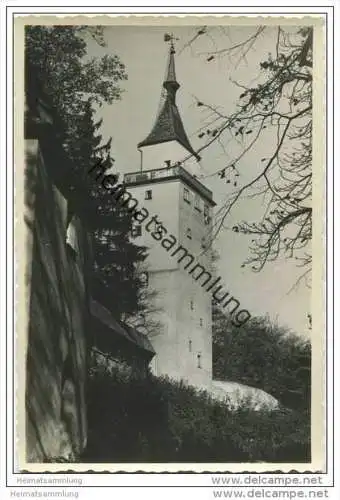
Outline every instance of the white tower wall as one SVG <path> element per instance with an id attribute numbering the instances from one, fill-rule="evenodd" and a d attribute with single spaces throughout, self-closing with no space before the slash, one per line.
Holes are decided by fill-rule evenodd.
<path id="1" fill-rule="evenodd" d="M 189 272 L 196 263 L 200 263 L 207 271 L 211 271 L 211 250 L 206 251 L 203 255 L 202 240 L 209 233 L 210 225 L 205 218 L 204 205 L 211 210 L 211 204 L 196 191 L 185 183 L 181 177 L 176 175 L 168 179 L 161 178 L 176 170 L 161 169 L 143 173 L 135 173 L 143 180 L 137 185 L 130 185 L 127 181 L 127 189 L 139 203 L 138 208 L 146 208 L 150 215 L 141 226 L 142 235 L 136 238 L 135 243 L 149 247 L 149 256 L 147 260 L 150 290 L 157 290 L 155 306 L 161 310 L 154 314 L 154 319 L 161 323 L 161 327 L 151 339 L 156 355 L 152 363 L 152 369 L 156 375 L 167 375 L 177 380 L 181 379 L 187 383 L 200 387 L 208 387 L 212 379 L 212 347 L 211 296 Z M 176 237 L 177 243 L 169 252 L 147 231 L 146 226 L 153 215 L 157 215 L 159 220 L 170 234 Z M 184 259 L 180 263 L 181 252 L 174 256 L 170 255 L 181 244 L 195 259 L 193 266 L 184 269 L 191 259 Z M 144 182 L 142 174 L 148 178 Z M 151 231 L 154 226 L 149 225 Z"/>

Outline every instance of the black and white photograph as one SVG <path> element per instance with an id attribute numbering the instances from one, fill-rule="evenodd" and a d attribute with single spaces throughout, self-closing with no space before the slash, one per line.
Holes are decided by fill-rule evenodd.
<path id="1" fill-rule="evenodd" d="M 24 453 L 25 470 L 42 463 L 42 470 L 70 470 L 82 464 L 84 472 L 102 463 L 102 470 L 150 471 L 150 464 L 158 464 L 158 470 L 194 470 L 193 464 L 212 471 L 213 464 L 224 464 L 224 471 L 239 463 L 239 470 L 304 470 L 323 469 L 323 363 L 318 377 L 312 379 L 312 356 L 321 355 L 324 331 L 312 302 L 312 287 L 323 288 L 313 275 L 312 228 L 322 209 L 315 209 L 314 173 L 323 169 L 314 158 L 322 156 L 323 113 L 313 114 L 315 99 L 315 51 L 322 51 L 322 25 L 310 18 L 247 19 L 201 18 L 157 22 L 127 18 L 121 23 L 109 18 L 60 18 L 21 18 L 21 64 L 14 66 L 23 85 L 16 88 L 22 106 L 23 164 L 13 176 L 21 175 L 24 197 L 20 221 L 25 240 L 15 251 L 25 259 L 23 303 L 26 312 L 22 345 L 27 345 L 21 358 L 24 431 L 19 440 Z M 315 139 L 313 118 L 317 120 L 322 134 Z M 320 430 L 312 434 L 312 410 L 319 416 L 313 420 Z"/>

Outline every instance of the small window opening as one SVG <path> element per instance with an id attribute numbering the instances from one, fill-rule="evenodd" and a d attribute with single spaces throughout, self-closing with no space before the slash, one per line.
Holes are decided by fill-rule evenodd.
<path id="1" fill-rule="evenodd" d="M 187 232 L 186 234 L 188 239 L 192 239 L 192 237 L 191 228 L 187 228 Z"/>
<path id="2" fill-rule="evenodd" d="M 201 363 L 201 353 L 198 353 L 197 356 L 197 366 L 198 368 L 202 368 Z"/>
<path id="3" fill-rule="evenodd" d="M 142 272 L 140 275 L 140 280 L 143 286 L 148 286 L 149 281 L 149 277 L 148 272 Z"/>
<path id="4" fill-rule="evenodd" d="M 211 221 L 210 212 L 209 206 L 206 203 L 204 206 L 204 221 L 206 225 L 210 224 Z"/>
<path id="5" fill-rule="evenodd" d="M 66 242 L 65 240 L 67 250 L 70 256 L 74 259 L 76 258 L 78 252 L 77 241 L 77 233 L 74 221 L 74 217 L 72 217 L 67 227 L 66 234 Z"/>
<path id="6" fill-rule="evenodd" d="M 132 237 L 138 237 L 142 235 L 142 226 L 140 225 L 135 225 L 132 229 Z"/>
<path id="7" fill-rule="evenodd" d="M 145 199 L 147 200 L 151 200 L 152 198 L 152 190 L 146 190 L 145 195 Z"/>
<path id="8" fill-rule="evenodd" d="M 196 210 L 200 212 L 201 212 L 201 201 L 198 195 L 197 197 L 196 195 L 195 200 L 195 205 L 194 205 Z"/>

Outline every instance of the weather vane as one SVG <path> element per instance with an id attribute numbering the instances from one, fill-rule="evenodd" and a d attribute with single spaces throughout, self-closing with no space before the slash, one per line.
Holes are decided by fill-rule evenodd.
<path id="1" fill-rule="evenodd" d="M 172 51 L 175 51 L 174 45 L 174 41 L 177 40 L 179 40 L 179 38 L 175 37 L 173 33 L 165 33 L 164 36 L 164 41 L 166 42 L 170 42 L 170 46 Z"/>

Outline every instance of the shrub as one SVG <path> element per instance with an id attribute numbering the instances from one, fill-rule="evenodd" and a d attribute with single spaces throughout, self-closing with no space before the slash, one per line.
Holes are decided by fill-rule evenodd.
<path id="1" fill-rule="evenodd" d="M 281 462 L 310 462 L 310 424 L 308 415 L 289 410 L 282 409 L 274 411 L 253 411 L 245 401 L 237 410 L 233 410 L 226 404 L 213 400 L 208 393 L 166 378 L 156 378 L 150 375 L 145 379 L 135 379 L 116 372 L 110 374 L 102 367 L 92 370 L 89 381 L 88 404 L 89 429 L 88 434 L 88 447 L 82 460 L 89 462 L 250 462 L 258 461 Z"/>

